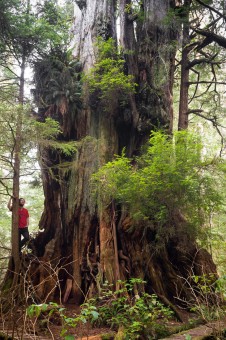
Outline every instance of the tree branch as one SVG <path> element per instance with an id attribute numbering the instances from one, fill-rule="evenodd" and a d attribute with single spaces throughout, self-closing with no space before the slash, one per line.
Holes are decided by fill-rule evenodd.
<path id="1" fill-rule="evenodd" d="M 206 3 L 204 3 L 204 2 L 200 0 L 196 0 L 198 3 L 212 11 L 220 16 L 220 17 L 225 19 L 226 21 L 226 16 L 217 10 Z"/>
<path id="2" fill-rule="evenodd" d="M 195 109 L 193 110 L 188 110 L 187 114 L 192 114 L 192 113 L 202 118 L 211 122 L 216 129 L 218 129 L 220 127 L 225 128 L 225 126 L 221 126 L 223 125 L 217 123 L 217 118 L 215 117 L 208 117 L 202 114 L 203 110 L 199 109 Z"/>
<path id="3" fill-rule="evenodd" d="M 204 111 L 201 109 L 190 109 L 192 110 L 188 110 L 187 113 L 188 114 L 196 113 L 200 113 Z"/>
<path id="4" fill-rule="evenodd" d="M 226 38 L 225 38 L 222 36 L 216 34 L 212 32 L 207 31 L 203 29 L 197 29 L 193 28 L 194 31 L 199 34 L 206 37 L 206 39 L 204 39 L 204 41 L 200 46 L 204 47 L 203 45 L 205 41 L 205 47 L 206 46 L 213 42 L 213 41 L 217 43 L 220 46 L 226 48 Z M 200 47 L 199 47 L 197 48 L 202 48 Z"/>
<path id="5" fill-rule="evenodd" d="M 188 82 L 188 85 L 193 85 L 198 83 L 199 84 L 213 84 L 226 85 L 226 82 L 209 81 L 192 81 Z"/>
<path id="6" fill-rule="evenodd" d="M 197 83 L 195 87 L 195 90 L 192 97 L 190 98 L 188 103 L 189 105 L 196 96 L 197 90 L 198 92 L 198 87 L 200 79 L 200 73 L 194 69 L 192 67 L 191 69 L 192 71 L 197 74 Z"/>
<path id="7" fill-rule="evenodd" d="M 189 69 L 196 65 L 198 65 L 204 63 L 210 64 L 213 65 L 219 65 L 222 63 L 219 61 L 214 61 L 212 60 L 216 57 L 216 53 L 212 58 L 206 59 L 208 58 L 196 59 L 195 59 L 188 64 L 186 68 L 187 69 Z"/>

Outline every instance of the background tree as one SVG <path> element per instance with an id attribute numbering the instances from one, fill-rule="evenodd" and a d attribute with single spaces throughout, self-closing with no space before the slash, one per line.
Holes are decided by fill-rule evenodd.
<path id="1" fill-rule="evenodd" d="M 222 77 L 222 71 L 225 67 L 225 46 L 224 42 L 225 24 L 224 7 L 223 2 L 218 2 L 188 1 L 186 0 L 177 7 L 177 11 L 173 14 L 176 20 L 182 23 L 182 42 L 181 59 L 179 63 L 181 66 L 181 71 L 179 112 L 178 129 L 188 129 L 188 120 L 191 115 L 196 115 L 211 122 L 221 136 L 220 126 L 222 125 L 221 118 L 225 116 L 220 99 L 220 94 L 222 91 L 222 87 L 225 83 Z"/>
<path id="2" fill-rule="evenodd" d="M 1 0 L 1 7 L 0 42 L 1 63 L 2 73 L 6 76 L 2 79 L 3 97 L 3 101 L 6 101 L 7 90 L 9 86 L 14 89 L 10 102 L 16 107 L 14 118 L 15 129 L 12 129 L 13 140 L 11 140 L 13 144 L 11 151 L 11 159 L 13 182 L 12 232 L 12 261 L 11 270 L 8 272 L 9 276 L 13 276 L 13 285 L 17 284 L 17 276 L 20 264 L 18 239 L 18 218 L 19 196 L 21 169 L 21 157 L 23 149 L 23 136 L 26 131 L 24 128 L 24 122 L 28 117 L 27 100 L 25 96 L 25 74 L 26 68 L 37 56 L 41 51 L 50 50 L 51 46 L 61 43 L 69 36 L 64 34 L 67 30 L 65 15 L 64 18 L 62 11 L 57 10 L 57 4 L 55 1 L 51 2 L 44 2 L 42 6 L 40 4 L 31 7 L 30 1 L 7 1 Z"/>

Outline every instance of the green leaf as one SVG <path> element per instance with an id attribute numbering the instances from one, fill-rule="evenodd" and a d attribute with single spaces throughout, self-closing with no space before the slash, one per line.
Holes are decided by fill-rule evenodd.
<path id="1" fill-rule="evenodd" d="M 99 313 L 95 311 L 91 311 L 92 317 L 93 315 L 94 320 L 98 319 L 99 315 Z"/>
<path id="2" fill-rule="evenodd" d="M 73 340 L 76 338 L 72 335 L 67 335 L 63 338 L 66 340 Z"/>
<path id="3" fill-rule="evenodd" d="M 42 304 L 41 309 L 44 313 L 47 309 L 48 307 L 48 304 Z"/>

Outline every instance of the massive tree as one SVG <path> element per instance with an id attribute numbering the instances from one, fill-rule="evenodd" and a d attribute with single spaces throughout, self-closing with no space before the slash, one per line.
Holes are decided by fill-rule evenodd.
<path id="1" fill-rule="evenodd" d="M 38 291 L 41 298 L 45 298 L 55 285 L 56 278 L 53 274 L 50 280 L 46 280 L 53 268 L 60 267 L 59 276 L 63 287 L 67 279 L 73 280 L 72 294 L 77 302 L 96 292 L 104 280 L 115 285 L 117 280 L 132 277 L 140 277 L 146 280 L 148 292 L 154 292 L 166 303 L 174 302 L 179 291 L 181 299 L 191 299 L 190 292 L 183 278 L 210 273 L 216 273 L 216 269 L 209 254 L 198 247 L 193 236 L 187 231 L 186 220 L 177 209 L 171 218 L 175 231 L 163 245 L 160 251 L 154 251 L 150 244 L 154 235 L 150 230 L 143 234 L 144 225 L 129 232 L 132 223 L 128 213 L 120 206 L 102 204 L 97 197 L 92 195 L 92 186 L 91 175 L 102 165 L 113 158 L 114 154 L 120 154 L 125 147 L 127 156 L 136 155 L 149 137 L 150 131 L 160 127 L 171 133 L 173 122 L 172 95 L 174 63 L 180 25 L 169 13 L 174 13 L 176 6 L 175 1 L 163 0 L 159 1 L 149 0 L 134 2 L 127 0 L 76 1 L 75 7 L 74 38 L 74 57 L 86 75 L 100 60 L 99 38 L 106 42 L 110 38 L 122 48 L 125 75 L 131 75 L 137 85 L 136 92 L 122 94 L 120 86 L 107 93 L 107 97 L 97 88 L 91 91 L 86 76 L 83 86 L 83 103 L 81 107 L 69 94 L 73 94 L 73 85 L 66 91 L 61 87 L 59 100 L 50 102 L 40 107 L 41 118 L 50 115 L 60 120 L 63 132 L 61 139 L 76 142 L 77 150 L 73 158 L 66 158 L 54 151 L 46 148 L 40 150 L 40 161 L 42 168 L 45 202 L 44 211 L 39 225 L 43 230 L 35 241 L 37 255 L 52 265 L 50 272 L 39 267 L 40 280 L 43 282 Z M 36 64 L 36 82 L 39 98 L 44 98 L 50 89 L 53 78 L 49 73 L 46 60 Z M 58 60 L 57 66 L 59 77 L 55 78 L 57 83 L 63 70 L 69 70 L 69 64 L 63 58 L 63 52 L 53 51 L 54 60 Z M 117 30 L 116 11 L 120 9 L 120 30 Z M 66 169 L 62 165 L 66 162 L 71 166 Z M 69 72 L 71 79 L 76 76 Z"/>

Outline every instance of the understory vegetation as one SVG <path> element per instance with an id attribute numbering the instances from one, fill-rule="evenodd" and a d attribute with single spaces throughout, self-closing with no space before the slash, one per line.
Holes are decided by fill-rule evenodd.
<path id="1" fill-rule="evenodd" d="M 56 303 L 46 303 L 38 305 L 30 305 L 26 312 L 28 320 L 31 322 L 33 329 L 39 329 L 40 325 L 48 325 L 48 328 L 58 320 L 61 337 L 66 340 L 72 340 L 89 335 L 92 328 L 100 329 L 101 335 L 101 339 L 112 339 L 125 340 L 146 339 L 152 340 L 165 338 L 171 334 L 188 330 L 197 325 L 211 321 L 218 321 L 225 315 L 225 309 L 222 304 L 225 297 L 226 287 L 226 282 L 225 278 L 219 279 L 212 285 L 210 279 L 203 277 L 193 277 L 197 284 L 197 290 L 193 291 L 195 302 L 187 306 L 191 313 L 195 313 L 195 317 L 189 319 L 186 324 L 180 325 L 174 312 L 171 308 L 164 305 L 155 294 L 149 294 L 139 290 L 146 282 L 137 278 L 133 278 L 128 281 L 118 281 L 119 290 L 115 290 L 107 281 L 102 285 L 100 294 L 96 297 L 88 299 L 80 306 L 80 312 L 68 315 L 66 308 Z M 226 329 L 224 327 L 216 328 L 213 323 L 211 339 L 224 339 Z M 218 296 L 218 305 L 210 303 L 213 295 Z M 183 335 L 190 340 L 189 330 Z M 201 292 L 200 298 L 197 298 L 197 292 Z"/>
<path id="2" fill-rule="evenodd" d="M 179 131 L 170 136 L 160 131 L 151 133 L 149 141 L 139 156 L 133 159 L 127 158 L 124 153 L 120 156 L 116 156 L 114 160 L 106 164 L 93 176 L 93 180 L 95 188 L 94 192 L 98 196 L 103 208 L 115 200 L 116 204 L 123 204 L 129 212 L 132 222 L 131 229 L 144 227 L 144 234 L 146 228 L 153 229 L 156 233 L 154 242 L 156 247 L 163 246 L 171 235 L 179 231 L 175 228 L 174 215 L 180 213 L 183 217 L 184 223 L 180 223 L 182 228 L 190 233 L 207 247 L 211 229 L 210 222 L 214 215 L 224 211 L 225 207 L 224 199 L 225 177 L 225 161 L 216 156 L 210 156 L 204 152 L 206 145 L 204 146 L 200 136 L 189 131 Z"/>

